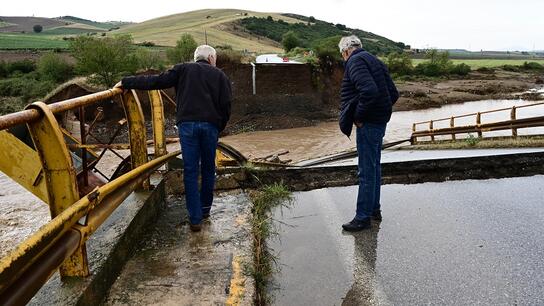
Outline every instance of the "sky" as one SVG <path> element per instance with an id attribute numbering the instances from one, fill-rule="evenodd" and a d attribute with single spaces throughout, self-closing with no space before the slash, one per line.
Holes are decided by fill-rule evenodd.
<path id="1" fill-rule="evenodd" d="M 110 0 L 76 1 L 58 0 L 42 1 L 10 1 L 0 7 L 0 16 L 23 16 L 54 17 L 69 15 L 99 21 L 117 20 L 139 22 L 167 15 L 207 8 L 232 8 L 264 12 L 296 13 L 335 23 L 342 23 L 351 28 L 357 28 L 408 44 L 415 48 L 469 49 L 474 51 L 485 50 L 544 50 L 544 0 L 459 0 L 453 1 L 433 0 L 372 0 L 319 0 L 309 1 L 275 0 L 271 1 L 249 0 L 237 0 L 177 1 L 169 0 L 135 1 Z"/>

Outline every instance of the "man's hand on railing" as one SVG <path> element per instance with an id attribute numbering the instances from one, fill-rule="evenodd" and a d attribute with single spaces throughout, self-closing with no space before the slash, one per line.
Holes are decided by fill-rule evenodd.
<path id="1" fill-rule="evenodd" d="M 115 84 L 113 88 L 116 89 L 114 88 L 124 89 L 122 83 L 122 81 L 120 81 L 116 84 Z"/>

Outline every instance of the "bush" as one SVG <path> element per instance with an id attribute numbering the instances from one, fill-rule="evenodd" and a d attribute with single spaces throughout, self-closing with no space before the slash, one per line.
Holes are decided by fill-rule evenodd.
<path id="1" fill-rule="evenodd" d="M 33 27 L 33 31 L 36 33 L 38 33 L 42 32 L 43 28 L 41 25 L 34 25 Z"/>
<path id="2" fill-rule="evenodd" d="M 176 42 L 176 46 L 173 48 L 167 50 L 167 57 L 171 64 L 174 64 L 188 62 L 193 60 L 194 51 L 197 47 L 197 43 L 191 35 L 186 33 L 182 35 L 180 39 Z"/>
<path id="3" fill-rule="evenodd" d="M 453 66 L 450 72 L 452 74 L 461 75 L 459 76 L 464 76 L 468 75 L 471 71 L 471 67 L 468 65 L 464 63 L 462 63 Z"/>
<path id="4" fill-rule="evenodd" d="M 37 73 L 34 72 L 29 74 L 19 77 L 0 80 L 0 96 L 9 97 L 21 97 L 23 102 L 28 102 L 34 98 L 40 98 L 44 96 L 55 87 L 55 83 L 49 80 L 41 81 L 37 80 Z"/>
<path id="5" fill-rule="evenodd" d="M 231 45 L 225 44 L 223 45 L 216 45 L 214 48 L 219 51 L 220 50 L 233 50 L 233 47 Z"/>
<path id="6" fill-rule="evenodd" d="M 387 56 L 385 62 L 390 72 L 399 75 L 410 75 L 414 69 L 411 58 L 408 54 L 403 52 L 404 53 L 392 53 Z"/>
<path id="7" fill-rule="evenodd" d="M 146 70 L 153 69 L 162 70 L 164 69 L 164 65 L 163 61 L 160 57 L 159 53 L 157 52 L 150 51 L 146 49 L 138 49 L 136 52 L 136 57 L 138 65 L 138 69 L 142 69 Z"/>
<path id="8" fill-rule="evenodd" d="M 341 61 L 341 56 L 338 47 L 338 43 L 342 36 L 333 36 L 331 37 L 319 40 L 314 43 L 313 48 L 316 54 L 320 61 L 324 62 L 329 61 Z"/>
<path id="9" fill-rule="evenodd" d="M 226 49 L 220 49 L 218 50 L 217 51 L 217 66 L 222 67 L 223 67 L 227 64 L 236 64 L 241 63 L 243 56 L 243 54 L 239 51 L 230 50 Z"/>
<path id="10" fill-rule="evenodd" d="M 0 115 L 3 115 L 23 110 L 26 104 L 21 98 L 17 97 L 0 97 Z"/>
<path id="11" fill-rule="evenodd" d="M 296 34 L 292 31 L 289 31 L 282 35 L 282 44 L 285 51 L 288 52 L 294 48 L 298 46 L 299 46 L 300 42 Z"/>
<path id="12" fill-rule="evenodd" d="M 449 58 L 449 52 L 441 52 L 435 49 L 432 49 L 427 52 L 426 56 L 427 62 L 420 63 L 416 66 L 415 71 L 417 74 L 432 77 L 446 75 L 450 74 L 454 66 L 452 62 Z"/>
<path id="13" fill-rule="evenodd" d="M 39 60 L 37 66 L 37 70 L 41 78 L 41 79 L 48 80 L 56 82 L 63 82 L 67 80 L 73 76 L 74 68 L 61 57 L 57 54 L 53 53 L 49 53 L 42 56 Z"/>
<path id="14" fill-rule="evenodd" d="M 121 35 L 115 37 L 97 38 L 85 36 L 78 37 L 70 43 L 70 48 L 74 57 L 77 61 L 76 70 L 81 73 L 86 75 L 90 75 L 90 81 L 96 84 L 100 84 L 110 87 L 116 84 L 122 75 L 133 74 L 137 69 L 138 64 L 137 59 L 134 53 L 133 41 L 131 35 Z"/>
<path id="15" fill-rule="evenodd" d="M 0 63 L 0 78 L 3 78 L 8 76 L 9 75 L 8 70 L 8 65 L 3 59 Z"/>
<path id="16" fill-rule="evenodd" d="M 544 66 L 536 62 L 524 62 L 523 66 L 523 69 L 530 70 L 544 70 Z"/>
<path id="17" fill-rule="evenodd" d="M 8 74 L 9 75 L 14 74 L 12 73 L 19 72 L 25 74 L 32 72 L 36 70 L 36 65 L 33 61 L 27 59 L 8 63 L 6 65 L 6 70 Z"/>
<path id="18" fill-rule="evenodd" d="M 481 68 L 477 68 L 476 71 L 482 73 L 488 74 L 496 72 L 495 71 L 495 69 L 488 67 L 479 67 Z"/>
<path id="19" fill-rule="evenodd" d="M 138 44 L 138 45 L 146 47 L 152 47 L 156 45 L 154 42 L 148 41 L 144 41 Z"/>
<path id="20" fill-rule="evenodd" d="M 510 65 L 503 65 L 502 68 L 503 70 L 513 72 L 519 72 L 521 71 L 520 66 Z"/>

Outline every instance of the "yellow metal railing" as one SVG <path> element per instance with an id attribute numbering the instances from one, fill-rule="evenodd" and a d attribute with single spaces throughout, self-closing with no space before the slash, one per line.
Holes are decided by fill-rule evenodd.
<path id="1" fill-rule="evenodd" d="M 155 149 L 154 160 L 148 161 L 146 130 L 142 108 L 135 91 L 124 91 L 118 88 L 108 90 L 47 105 L 41 102 L 32 103 L 25 110 L 0 117 L 0 151 L 4 151 L 0 157 L 0 170 L 46 202 L 50 208 L 52 220 L 27 239 L 0 261 L 0 305 L 26 303 L 53 273 L 55 269 L 60 268 L 61 277 L 72 276 L 84 277 L 89 275 L 85 242 L 130 193 L 137 189 L 149 188 L 149 175 L 181 152 L 166 153 L 163 104 L 159 91 L 149 91 L 151 106 L 153 134 Z M 122 102 L 128 123 L 132 170 L 125 174 L 101 186 L 96 187 L 88 195 L 81 196 L 70 151 L 55 115 L 70 110 L 80 109 L 92 104 L 115 98 Z M 33 148 L 6 130 L 26 123 L 32 139 Z M 86 151 L 83 131 L 82 136 L 82 145 L 75 146 Z M 80 222 L 85 215 L 84 222 Z"/>
<path id="2" fill-rule="evenodd" d="M 495 131 L 511 130 L 511 137 L 517 137 L 519 128 L 544 127 L 544 116 L 537 116 L 518 119 L 517 110 L 526 108 L 530 108 L 540 106 L 544 106 L 544 102 L 491 110 L 487 111 L 472 113 L 433 120 L 413 123 L 411 140 L 412 144 L 418 143 L 418 138 L 425 137 L 430 137 L 430 141 L 435 141 L 436 136 L 450 135 L 452 140 L 456 140 L 456 135 L 461 134 L 476 133 L 479 138 L 483 138 L 483 133 Z M 501 112 L 510 111 L 510 116 L 509 120 L 486 122 L 482 122 L 482 115 Z M 456 119 L 465 118 L 469 118 L 474 116 L 474 124 L 464 125 L 456 125 Z M 435 123 L 449 121 L 449 127 L 437 128 Z M 421 125 L 425 129 L 418 129 Z"/>

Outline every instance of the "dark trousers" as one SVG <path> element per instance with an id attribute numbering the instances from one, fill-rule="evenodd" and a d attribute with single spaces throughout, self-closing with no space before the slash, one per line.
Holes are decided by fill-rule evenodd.
<path id="1" fill-rule="evenodd" d="M 184 180 L 186 204 L 191 224 L 199 224 L 202 220 L 203 213 L 209 213 L 213 202 L 213 194 L 215 179 L 215 158 L 218 139 L 218 130 L 216 126 L 207 122 L 182 122 L 178 124 L 178 128 L 182 150 L 182 154 L 184 165 Z M 198 178 L 201 174 L 201 187 L 199 191 Z"/>
<path id="2" fill-rule="evenodd" d="M 356 219 L 360 220 L 371 217 L 373 211 L 380 210 L 381 169 L 381 150 L 386 128 L 386 124 L 378 124 L 364 123 L 362 127 L 356 129 L 356 137 L 358 156 L 358 169 L 359 185 L 357 201 Z"/>

